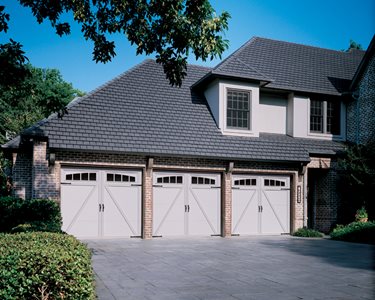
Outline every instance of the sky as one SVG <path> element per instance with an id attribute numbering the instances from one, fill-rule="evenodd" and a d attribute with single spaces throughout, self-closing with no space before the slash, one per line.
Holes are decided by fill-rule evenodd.
<path id="1" fill-rule="evenodd" d="M 229 0 L 211 0 L 211 4 L 218 13 L 225 11 L 230 12 L 229 28 L 224 37 L 229 40 L 230 45 L 221 58 L 225 58 L 247 41 L 254 36 L 263 37 L 331 49 L 338 50 L 346 49 L 351 39 L 362 45 L 366 50 L 375 32 L 375 0 Z M 16 0 L 2 0 L 0 5 L 5 5 L 7 11 L 10 15 L 9 29 L 7 34 L 0 33 L 0 43 L 6 42 L 11 38 L 23 44 L 26 55 L 34 66 L 45 68 L 55 68 L 60 70 L 64 79 L 75 87 L 85 92 L 89 92 L 141 62 L 147 57 L 143 55 L 136 55 L 135 47 L 130 45 L 125 36 L 117 35 L 113 36 L 116 46 L 117 56 L 108 64 L 96 63 L 92 60 L 92 44 L 84 39 L 77 25 L 72 26 L 72 32 L 70 36 L 58 37 L 48 22 L 38 24 L 28 8 L 21 7 Z M 192 57 L 188 63 L 210 66 L 215 66 L 220 60 L 209 61 L 205 62 L 197 61 Z"/>

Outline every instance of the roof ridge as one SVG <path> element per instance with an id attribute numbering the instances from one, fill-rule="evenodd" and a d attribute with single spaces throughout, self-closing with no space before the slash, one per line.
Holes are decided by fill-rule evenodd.
<path id="1" fill-rule="evenodd" d="M 223 60 L 217 65 L 212 69 L 215 70 L 219 68 L 224 64 L 228 62 L 229 60 L 233 59 L 234 56 L 242 52 L 246 46 L 247 46 L 253 42 L 259 37 L 255 37 L 255 36 L 253 37 L 242 45 L 241 47 L 236 50 L 226 58 Z"/>
<path id="2" fill-rule="evenodd" d="M 263 37 L 253 37 L 257 39 L 272 41 L 275 42 L 285 43 L 286 44 L 290 44 L 298 46 L 302 46 L 308 48 L 312 48 L 329 51 L 335 52 L 343 54 L 351 54 L 354 52 L 348 52 L 340 50 L 336 50 L 322 47 L 309 45 L 302 43 L 293 42 L 276 39 L 274 39 Z M 366 50 L 355 49 L 360 52 L 366 52 Z"/>
<path id="3" fill-rule="evenodd" d="M 272 82 L 273 81 L 275 80 L 271 80 L 269 76 L 264 74 L 256 69 L 256 68 L 251 66 L 239 58 L 237 57 L 233 58 L 235 59 L 247 67 L 251 69 L 260 75 L 265 78 L 269 78 Z"/>

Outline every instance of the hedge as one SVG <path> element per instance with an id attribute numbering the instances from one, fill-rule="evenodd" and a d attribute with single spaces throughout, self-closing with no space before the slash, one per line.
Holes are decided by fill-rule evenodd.
<path id="1" fill-rule="evenodd" d="M 292 234 L 294 235 L 292 236 L 303 237 L 323 237 L 323 234 L 318 231 L 312 229 L 306 228 L 301 228 Z"/>
<path id="2" fill-rule="evenodd" d="M 22 199 L 10 197 L 0 197 L 0 232 L 11 232 L 34 231 L 61 232 L 61 215 L 59 205 L 52 200 L 42 199 L 22 200 Z"/>
<path id="3" fill-rule="evenodd" d="M 91 254 L 87 247 L 72 236 L 64 234 L 41 232 L 33 232 L 31 233 L 5 234 L 0 234 L 0 299 L 89 299 L 95 299 L 94 279 L 91 264 Z"/>
<path id="4" fill-rule="evenodd" d="M 337 225 L 337 226 L 330 234 L 331 238 L 335 240 L 339 240 L 344 241 L 362 243 L 375 244 L 375 222 L 373 221 L 371 222 L 354 222 L 349 224 L 345 226 L 341 225 Z"/>

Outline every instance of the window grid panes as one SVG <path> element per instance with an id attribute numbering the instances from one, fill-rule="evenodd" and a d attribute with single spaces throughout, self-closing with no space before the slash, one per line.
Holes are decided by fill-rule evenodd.
<path id="1" fill-rule="evenodd" d="M 227 92 L 227 127 L 233 128 L 246 129 L 250 129 L 250 92 L 245 92 L 229 90 Z"/>
<path id="2" fill-rule="evenodd" d="M 70 181 L 96 181 L 96 173 L 72 173 L 70 174 L 66 174 L 65 176 L 65 180 Z"/>
<path id="3" fill-rule="evenodd" d="M 340 104 L 339 102 L 335 102 L 329 101 L 331 102 L 327 102 L 327 133 L 336 134 L 340 134 Z"/>
<path id="4" fill-rule="evenodd" d="M 310 100 L 310 132 L 325 133 L 339 135 L 340 133 L 340 102 L 336 101 Z"/>
<path id="5" fill-rule="evenodd" d="M 215 183 L 215 179 L 207 178 L 203 177 L 199 177 L 193 176 L 191 179 L 191 183 L 193 184 L 214 185 Z"/>
<path id="6" fill-rule="evenodd" d="M 235 186 L 256 186 L 257 184 L 256 179 L 238 179 L 240 180 L 235 180 L 234 183 Z"/>
<path id="7" fill-rule="evenodd" d="M 314 132 L 323 132 L 323 102 L 321 101 L 311 100 L 310 105 L 310 130 Z"/>
<path id="8" fill-rule="evenodd" d="M 126 175 L 120 174 L 107 173 L 107 182 L 135 182 L 136 178 L 133 176 Z"/>
<path id="9" fill-rule="evenodd" d="M 158 177 L 157 179 L 157 183 L 163 183 L 178 184 L 182 184 L 183 182 L 183 177 L 181 176 L 167 176 L 163 177 Z"/>

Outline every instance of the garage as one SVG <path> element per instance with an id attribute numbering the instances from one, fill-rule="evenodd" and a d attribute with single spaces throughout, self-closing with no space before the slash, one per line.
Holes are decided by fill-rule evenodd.
<path id="1" fill-rule="evenodd" d="M 237 235 L 277 234 L 290 233 L 290 180 L 288 176 L 262 176 L 240 175 L 234 175 L 232 183 L 232 234 Z"/>
<path id="2" fill-rule="evenodd" d="M 141 235 L 141 171 L 110 170 L 92 169 L 77 169 L 63 168 L 61 172 L 61 210 L 63 222 L 62 229 L 66 232 L 80 238 L 115 237 L 133 237 Z"/>
<path id="3" fill-rule="evenodd" d="M 207 236 L 214 235 L 220 235 L 220 224 L 221 212 L 220 205 L 221 193 L 220 174 L 183 173 L 173 172 L 155 172 L 153 176 L 153 236 L 164 236 L 203 235 Z"/>

